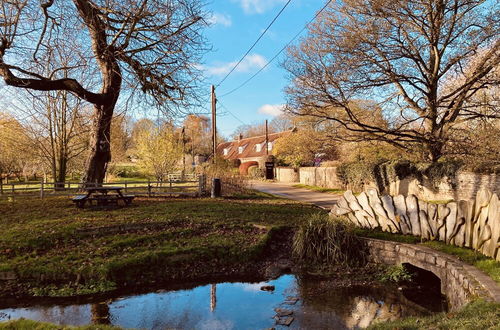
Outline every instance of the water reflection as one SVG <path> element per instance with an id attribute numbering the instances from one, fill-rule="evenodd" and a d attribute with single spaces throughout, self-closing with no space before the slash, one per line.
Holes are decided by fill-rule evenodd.
<path id="1" fill-rule="evenodd" d="M 331 329 L 362 328 L 367 326 L 375 320 L 392 320 L 403 316 L 426 314 L 426 310 L 408 301 L 397 291 L 393 292 L 365 287 L 347 288 L 337 288 L 333 282 L 307 279 L 298 279 L 292 275 L 285 275 L 276 280 L 264 283 L 223 283 L 201 286 L 188 290 L 164 291 L 132 296 L 122 297 L 99 303 L 63 306 L 34 306 L 27 308 L 0 309 L 0 321 L 10 318 L 26 318 L 66 325 L 103 324 L 111 324 L 126 328 L 157 329 L 254 329 L 274 327 L 276 313 L 274 309 L 279 308 L 293 311 L 293 321 L 290 328 Z M 275 290 L 270 292 L 259 290 L 264 285 L 275 285 Z"/>

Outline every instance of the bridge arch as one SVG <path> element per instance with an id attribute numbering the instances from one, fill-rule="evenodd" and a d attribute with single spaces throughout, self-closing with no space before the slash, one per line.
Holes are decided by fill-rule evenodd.
<path id="1" fill-rule="evenodd" d="M 418 245 L 372 239 L 365 239 L 368 248 L 369 260 L 373 262 L 393 265 L 394 264 L 409 264 L 431 272 L 439 278 L 441 282 L 441 293 L 446 296 L 451 310 L 457 310 L 470 301 L 477 295 L 491 301 L 500 302 L 500 287 L 489 277 L 474 267 L 464 263 L 454 257 L 427 247 Z"/>

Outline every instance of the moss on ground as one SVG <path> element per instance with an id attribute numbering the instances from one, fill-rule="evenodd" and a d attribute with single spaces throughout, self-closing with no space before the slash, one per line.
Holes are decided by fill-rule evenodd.
<path id="1" fill-rule="evenodd" d="M 493 303 L 482 300 L 478 300 L 470 303 L 460 310 L 456 312 L 442 313 L 435 314 L 427 317 L 413 317 L 387 322 L 375 324 L 367 328 L 373 330 L 390 330 L 399 329 L 403 330 L 420 329 L 444 329 L 457 330 L 461 329 L 465 330 L 474 329 L 500 329 L 500 304 Z"/>
<path id="2" fill-rule="evenodd" d="M 53 324 L 48 323 L 40 322 L 24 319 L 18 319 L 20 320 L 11 321 L 4 323 L 0 323 L 0 329 L 11 330 L 118 330 L 122 328 L 104 325 L 98 325 L 80 326 L 76 327 L 72 326 L 61 326 Z"/>
<path id="3" fill-rule="evenodd" d="M 228 267 L 254 260 L 261 255 L 269 233 L 267 228 L 298 225 L 305 216 L 318 212 L 317 208 L 291 201 L 255 193 L 245 200 L 242 195 L 234 199 L 187 199 L 175 198 L 154 200 L 136 199 L 130 207 L 108 210 L 77 209 L 68 197 L 51 197 L 41 200 L 37 198 L 28 199 L 0 200 L 0 271 L 15 273 L 24 289 L 29 288 L 30 295 L 52 296 L 94 293 L 108 291 L 120 286 L 140 282 L 147 283 L 157 278 L 159 273 L 174 278 L 205 275 L 212 270 L 203 266 L 210 263 L 213 269 Z M 8 289 L 0 287 L 0 295 Z"/>

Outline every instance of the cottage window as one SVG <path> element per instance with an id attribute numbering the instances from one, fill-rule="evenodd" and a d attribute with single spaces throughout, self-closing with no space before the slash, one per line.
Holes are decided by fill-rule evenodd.
<path id="1" fill-rule="evenodd" d="M 256 149 L 256 152 L 261 152 L 262 148 L 262 144 L 257 144 L 255 145 Z"/>
<path id="2" fill-rule="evenodd" d="M 273 146 L 273 143 L 271 142 L 269 142 L 267 146 L 268 151 L 271 151 Z"/>
<path id="3" fill-rule="evenodd" d="M 224 148 L 223 151 L 223 155 L 226 156 L 227 156 L 229 152 L 229 148 Z"/>
<path id="4" fill-rule="evenodd" d="M 240 146 L 238 149 L 238 153 L 241 154 L 243 151 L 244 149 L 245 148 Z"/>

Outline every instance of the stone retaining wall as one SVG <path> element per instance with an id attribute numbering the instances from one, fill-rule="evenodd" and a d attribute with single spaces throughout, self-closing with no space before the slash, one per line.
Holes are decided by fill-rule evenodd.
<path id="1" fill-rule="evenodd" d="M 391 195 L 407 195 L 412 194 L 423 200 L 466 200 L 473 199 L 479 190 L 487 189 L 493 192 L 500 193 L 500 175 L 496 174 L 485 175 L 468 172 L 458 172 L 455 177 L 451 178 L 444 177 L 439 183 L 434 183 L 424 177 L 423 182 L 411 177 L 394 181 L 387 187 L 385 192 Z M 339 189 L 345 189 L 342 182 L 337 178 L 337 167 L 304 167 L 300 168 L 296 171 L 290 168 L 281 167 L 277 168 L 276 179 L 280 182 L 299 182 L 303 184 L 328 188 Z M 371 187 L 376 187 L 375 183 L 371 182 L 366 185 L 365 189 Z"/>
<path id="2" fill-rule="evenodd" d="M 454 257 L 429 248 L 424 246 L 372 239 L 365 239 L 369 250 L 369 258 L 372 262 L 388 264 L 391 265 L 396 264 L 409 263 L 420 268 L 430 271 L 440 278 L 441 282 L 441 291 L 447 298 L 451 309 L 456 310 L 460 308 L 472 299 L 476 297 L 481 297 L 491 301 L 500 302 L 500 288 L 492 279 L 474 267 L 464 263 Z"/>
<path id="3" fill-rule="evenodd" d="M 299 173 L 298 171 L 291 168 L 281 167 L 277 167 L 276 170 L 276 180 L 279 182 L 283 182 L 287 183 L 292 182 L 299 182 Z"/>
<path id="4" fill-rule="evenodd" d="M 426 240 L 439 240 L 451 245 L 471 248 L 500 261 L 500 201 L 497 195 L 487 190 L 480 190 L 477 194 L 476 198 L 468 201 L 451 202 L 444 204 L 435 204 L 420 200 L 414 195 L 399 195 L 395 196 L 385 195 L 380 196 L 376 189 L 370 188 L 356 196 L 350 191 L 346 191 L 331 211 L 331 216 L 344 216 L 356 226 L 371 229 L 380 229 L 387 232 L 416 236 Z"/>

